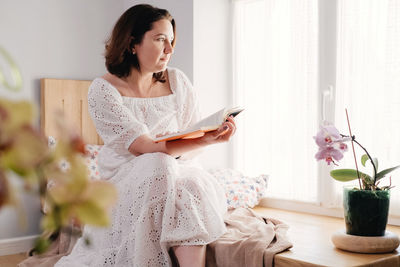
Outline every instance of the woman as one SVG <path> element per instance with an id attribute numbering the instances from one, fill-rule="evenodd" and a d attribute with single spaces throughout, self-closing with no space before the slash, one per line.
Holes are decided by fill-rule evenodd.
<path id="1" fill-rule="evenodd" d="M 61 259 L 56 266 L 168 266 L 172 264 L 169 253 L 175 257 L 181 266 L 205 266 L 205 246 L 219 237 L 226 231 L 222 217 L 226 210 L 225 195 L 212 176 L 192 160 L 188 153 L 208 145 L 228 141 L 235 131 L 235 123 L 231 117 L 218 130 L 206 134 L 200 138 L 154 143 L 153 137 L 185 129 L 199 120 L 198 104 L 195 94 L 187 77 L 179 70 L 167 67 L 175 45 L 175 21 L 166 10 L 155 8 L 149 5 L 136 5 L 127 10 L 119 19 L 106 46 L 106 67 L 109 72 L 102 77 L 94 80 L 90 87 L 88 96 L 89 110 L 97 130 L 105 144 L 99 156 L 99 165 L 101 176 L 116 185 L 119 195 L 119 200 L 112 212 L 112 225 L 109 229 L 85 228 L 84 235 L 92 239 L 92 245 L 88 248 L 81 237 L 70 255 Z"/>

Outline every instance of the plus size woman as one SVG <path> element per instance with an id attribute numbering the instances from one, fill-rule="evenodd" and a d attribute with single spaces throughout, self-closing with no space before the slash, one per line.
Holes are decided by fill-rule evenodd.
<path id="1" fill-rule="evenodd" d="M 230 118 L 217 130 L 195 139 L 184 139 L 157 143 L 152 140 L 158 136 L 183 130 L 200 120 L 199 107 L 195 92 L 189 80 L 182 71 L 167 66 L 175 47 L 175 21 L 167 10 L 155 8 L 149 5 L 136 5 L 127 10 L 118 20 L 106 45 L 105 58 L 108 73 L 92 82 L 88 93 L 89 111 L 104 145 L 99 155 L 99 167 L 101 177 L 114 184 L 118 191 L 118 202 L 111 212 L 112 225 L 108 228 L 85 227 L 83 235 L 92 241 L 90 246 L 86 245 L 83 238 L 79 239 L 70 255 L 62 258 L 55 266 L 172 266 L 173 258 L 182 266 L 205 266 L 205 246 L 219 237 L 226 231 L 223 219 L 226 208 L 225 194 L 212 175 L 202 168 L 195 159 L 196 150 L 209 145 L 228 141 L 235 131 L 235 122 Z"/>

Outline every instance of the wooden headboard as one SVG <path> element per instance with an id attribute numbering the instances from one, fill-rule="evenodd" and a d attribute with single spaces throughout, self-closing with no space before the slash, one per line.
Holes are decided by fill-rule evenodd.
<path id="1" fill-rule="evenodd" d="M 41 128 L 46 136 L 53 136 L 57 138 L 57 129 L 55 124 L 54 115 L 57 111 L 62 111 L 67 122 L 77 133 L 81 135 L 85 143 L 90 144 L 104 144 L 96 132 L 94 125 L 88 113 L 88 108 L 87 95 L 89 86 L 92 81 L 75 80 L 53 79 L 43 78 L 45 79 L 41 79 Z"/>

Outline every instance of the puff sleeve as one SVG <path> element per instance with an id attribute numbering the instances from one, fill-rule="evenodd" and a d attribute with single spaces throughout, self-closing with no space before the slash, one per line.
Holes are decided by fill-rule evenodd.
<path id="1" fill-rule="evenodd" d="M 177 70 L 176 77 L 177 81 L 177 86 L 181 89 L 179 96 L 178 101 L 180 108 L 180 115 L 181 129 L 186 129 L 193 125 L 201 119 L 199 104 L 198 100 L 197 95 L 190 81 L 187 77 L 182 71 Z"/>
<path id="2" fill-rule="evenodd" d="M 150 133 L 147 127 L 144 123 L 139 122 L 133 115 L 131 111 L 124 105 L 122 97 L 118 91 L 107 82 L 105 80 L 97 78 L 92 83 L 89 88 L 88 97 L 88 107 L 89 113 L 94 123 L 98 133 L 106 144 L 118 150 L 127 150 L 132 142 L 139 136 Z"/>

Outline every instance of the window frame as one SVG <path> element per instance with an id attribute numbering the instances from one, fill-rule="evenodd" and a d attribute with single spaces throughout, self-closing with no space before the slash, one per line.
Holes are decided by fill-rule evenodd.
<path id="1" fill-rule="evenodd" d="M 335 122 L 335 100 L 337 57 L 337 30 L 338 18 L 337 14 L 338 6 L 338 0 L 318 0 L 318 89 L 318 109 L 319 111 L 317 123 L 325 120 Z M 260 206 L 307 213 L 343 218 L 343 208 L 341 204 L 337 207 L 337 202 L 334 188 L 337 182 L 328 174 L 332 168 L 321 162 L 318 165 L 317 175 L 318 179 L 317 192 L 317 202 L 308 202 L 267 197 L 263 198 L 260 202 Z M 240 60 L 234 55 L 236 50 L 240 44 L 236 43 L 236 38 L 235 34 L 237 27 L 235 19 L 237 15 L 233 6 L 236 2 L 250 1 L 250 2 L 255 0 L 232 0 L 231 16 L 232 34 L 232 82 L 233 88 L 231 96 L 231 102 L 236 104 L 236 100 L 242 92 L 238 90 L 237 80 L 235 80 L 235 73 L 240 66 Z M 239 146 L 243 145 L 239 140 L 235 139 L 230 143 L 230 150 L 234 153 L 230 153 L 230 161 L 234 167 L 239 165 L 236 156 Z M 389 215 L 388 224 L 400 226 L 400 216 L 393 215 Z"/>

